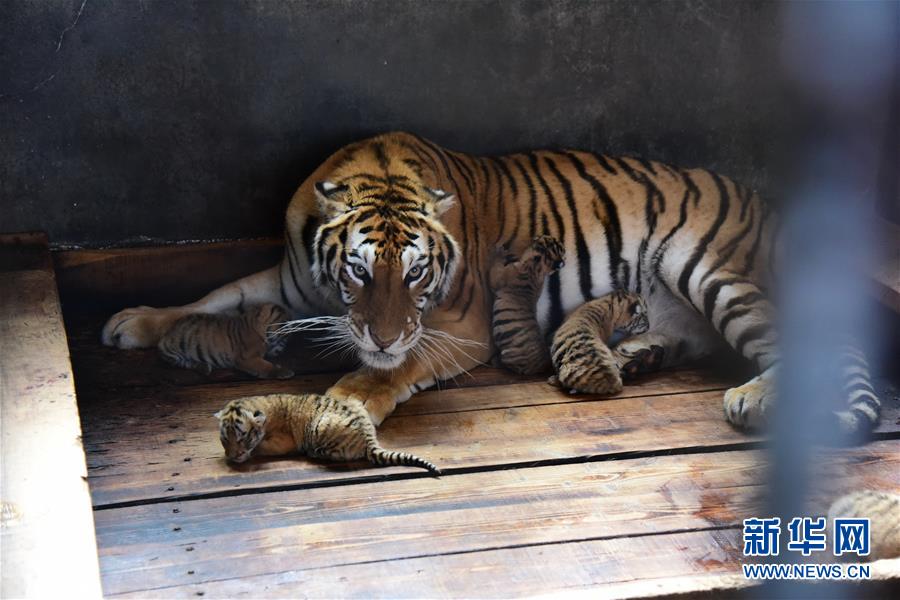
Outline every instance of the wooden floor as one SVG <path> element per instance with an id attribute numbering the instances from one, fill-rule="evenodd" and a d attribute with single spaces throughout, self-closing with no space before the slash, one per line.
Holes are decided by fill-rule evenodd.
<path id="1" fill-rule="evenodd" d="M 603 585 L 605 596 L 632 597 L 746 585 L 740 575 L 740 520 L 761 514 L 766 465 L 757 439 L 732 430 L 722 419 L 721 392 L 738 380 L 705 368 L 649 375 L 612 400 L 565 394 L 539 380 L 484 367 L 439 391 L 424 392 L 402 406 L 379 430 L 383 445 L 426 456 L 445 471 L 437 480 L 418 470 L 315 463 L 299 458 L 259 461 L 236 468 L 225 463 L 213 413 L 232 397 L 276 391 L 323 391 L 339 376 L 337 364 L 313 358 L 292 342 L 288 363 L 302 374 L 290 381 L 251 381 L 225 371 L 209 377 L 164 366 L 152 351 L 117 352 L 98 345 L 99 318 L 74 314 L 67 321 L 86 450 L 104 592 L 110 596 L 498 597 L 558 593 Z M 877 441 L 860 449 L 828 453 L 825 499 L 837 491 L 861 485 L 882 489 L 900 489 L 900 405 L 889 399 Z"/>

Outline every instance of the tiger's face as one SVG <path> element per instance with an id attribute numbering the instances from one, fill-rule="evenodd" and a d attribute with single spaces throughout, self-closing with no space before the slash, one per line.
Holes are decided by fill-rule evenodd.
<path id="1" fill-rule="evenodd" d="M 238 401 L 231 401 L 221 410 L 213 415 L 219 420 L 220 432 L 220 440 L 224 448 L 227 460 L 237 463 L 245 462 L 265 437 L 265 430 L 266 416 L 261 410 L 252 410 L 244 406 Z"/>
<path id="2" fill-rule="evenodd" d="M 453 195 L 424 186 L 410 176 L 366 177 L 344 178 L 343 183 L 321 182 L 315 185 L 321 213 L 325 220 L 316 233 L 313 270 L 319 284 L 330 287 L 340 298 L 348 312 L 347 333 L 363 363 L 375 369 L 392 369 L 401 365 L 422 336 L 422 315 L 445 298 L 451 286 L 460 255 L 458 245 L 439 219 L 454 203 Z"/>

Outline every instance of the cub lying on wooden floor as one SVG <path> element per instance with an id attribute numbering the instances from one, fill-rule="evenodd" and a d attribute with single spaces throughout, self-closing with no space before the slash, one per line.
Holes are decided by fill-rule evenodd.
<path id="1" fill-rule="evenodd" d="M 220 438 L 228 460 L 238 463 L 244 462 L 253 455 L 271 456 L 292 454 L 299 452 L 311 457 L 340 461 L 363 459 L 380 466 L 411 466 L 425 469 L 436 475 L 441 473 L 431 462 L 405 452 L 384 450 L 378 443 L 374 426 L 367 412 L 360 403 L 316 394 L 274 394 L 241 398 L 228 402 L 224 408 L 215 414 L 220 423 Z"/>
<path id="2" fill-rule="evenodd" d="M 166 361 L 177 366 L 195 369 L 208 374 L 215 368 L 234 368 L 260 378 L 274 378 L 285 379 L 293 376 L 293 371 L 279 366 L 266 359 L 266 355 L 276 355 L 284 346 L 286 339 L 274 335 L 275 325 L 288 321 L 288 314 L 275 303 L 249 306 L 242 315 L 194 313 L 179 319 L 158 342 L 158 350 Z"/>
<path id="3" fill-rule="evenodd" d="M 495 296 L 493 307 L 493 339 L 499 351 L 500 362 L 509 369 L 522 374 L 535 374 L 548 370 L 552 364 L 557 374 L 551 381 L 575 392 L 612 394 L 622 390 L 621 370 L 628 375 L 636 374 L 642 367 L 638 360 L 625 365 L 620 365 L 607 345 L 615 335 L 626 337 L 646 332 L 649 328 L 648 311 L 643 298 L 637 294 L 617 291 L 586 303 L 574 311 L 557 330 L 551 347 L 547 342 L 538 324 L 535 312 L 536 304 L 544 285 L 545 278 L 563 265 L 564 250 L 560 242 L 551 236 L 535 237 L 531 246 L 518 258 L 501 249 L 497 251 L 490 273 L 489 281 Z M 640 360 L 661 361 L 661 356 L 652 353 Z"/>

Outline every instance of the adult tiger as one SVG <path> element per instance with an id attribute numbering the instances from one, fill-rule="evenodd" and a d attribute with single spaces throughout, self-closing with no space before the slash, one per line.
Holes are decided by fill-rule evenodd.
<path id="1" fill-rule="evenodd" d="M 344 147 L 326 160 L 299 188 L 286 211 L 286 254 L 279 265 L 222 287 L 191 305 L 159 309 L 141 307 L 124 310 L 111 318 L 103 330 L 103 343 L 126 348 L 153 346 L 173 322 L 186 313 L 230 311 L 245 303 L 279 303 L 298 316 L 347 314 L 345 335 L 352 340 L 365 367 L 342 378 L 328 393 L 362 399 L 377 424 L 411 394 L 490 358 L 491 300 L 486 278 L 494 248 L 504 243 L 517 255 L 538 235 L 552 235 L 564 243 L 567 266 L 549 277 L 537 307 L 542 327 L 553 328 L 578 305 L 616 289 L 634 290 L 646 296 L 652 329 L 616 347 L 625 364 L 657 345 L 666 352 L 657 365 L 668 366 L 709 354 L 726 342 L 757 365 L 762 375 L 724 394 L 726 419 L 739 426 L 761 425 L 773 397 L 772 375 L 776 348 L 765 291 L 775 217 L 755 193 L 717 174 L 702 169 L 681 170 L 657 162 L 574 151 L 539 151 L 501 157 L 477 157 L 447 150 L 419 137 L 404 133 L 390 133 Z M 878 419 L 878 403 L 863 366 L 856 370 L 848 410 L 838 413 L 843 430 L 851 432 L 869 431 Z M 438 362 L 422 327 L 484 344 L 482 348 L 442 346 Z"/>

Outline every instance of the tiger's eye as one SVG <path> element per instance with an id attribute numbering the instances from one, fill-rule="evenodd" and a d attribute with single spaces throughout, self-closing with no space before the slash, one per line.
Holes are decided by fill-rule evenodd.
<path id="1" fill-rule="evenodd" d="M 357 264 L 353 266 L 353 273 L 359 277 L 362 277 L 366 275 L 367 271 L 364 266 Z"/>
<path id="2" fill-rule="evenodd" d="M 421 272 L 421 267 L 417 265 L 411 267 L 408 272 L 408 275 L 412 277 L 417 277 Z"/>

